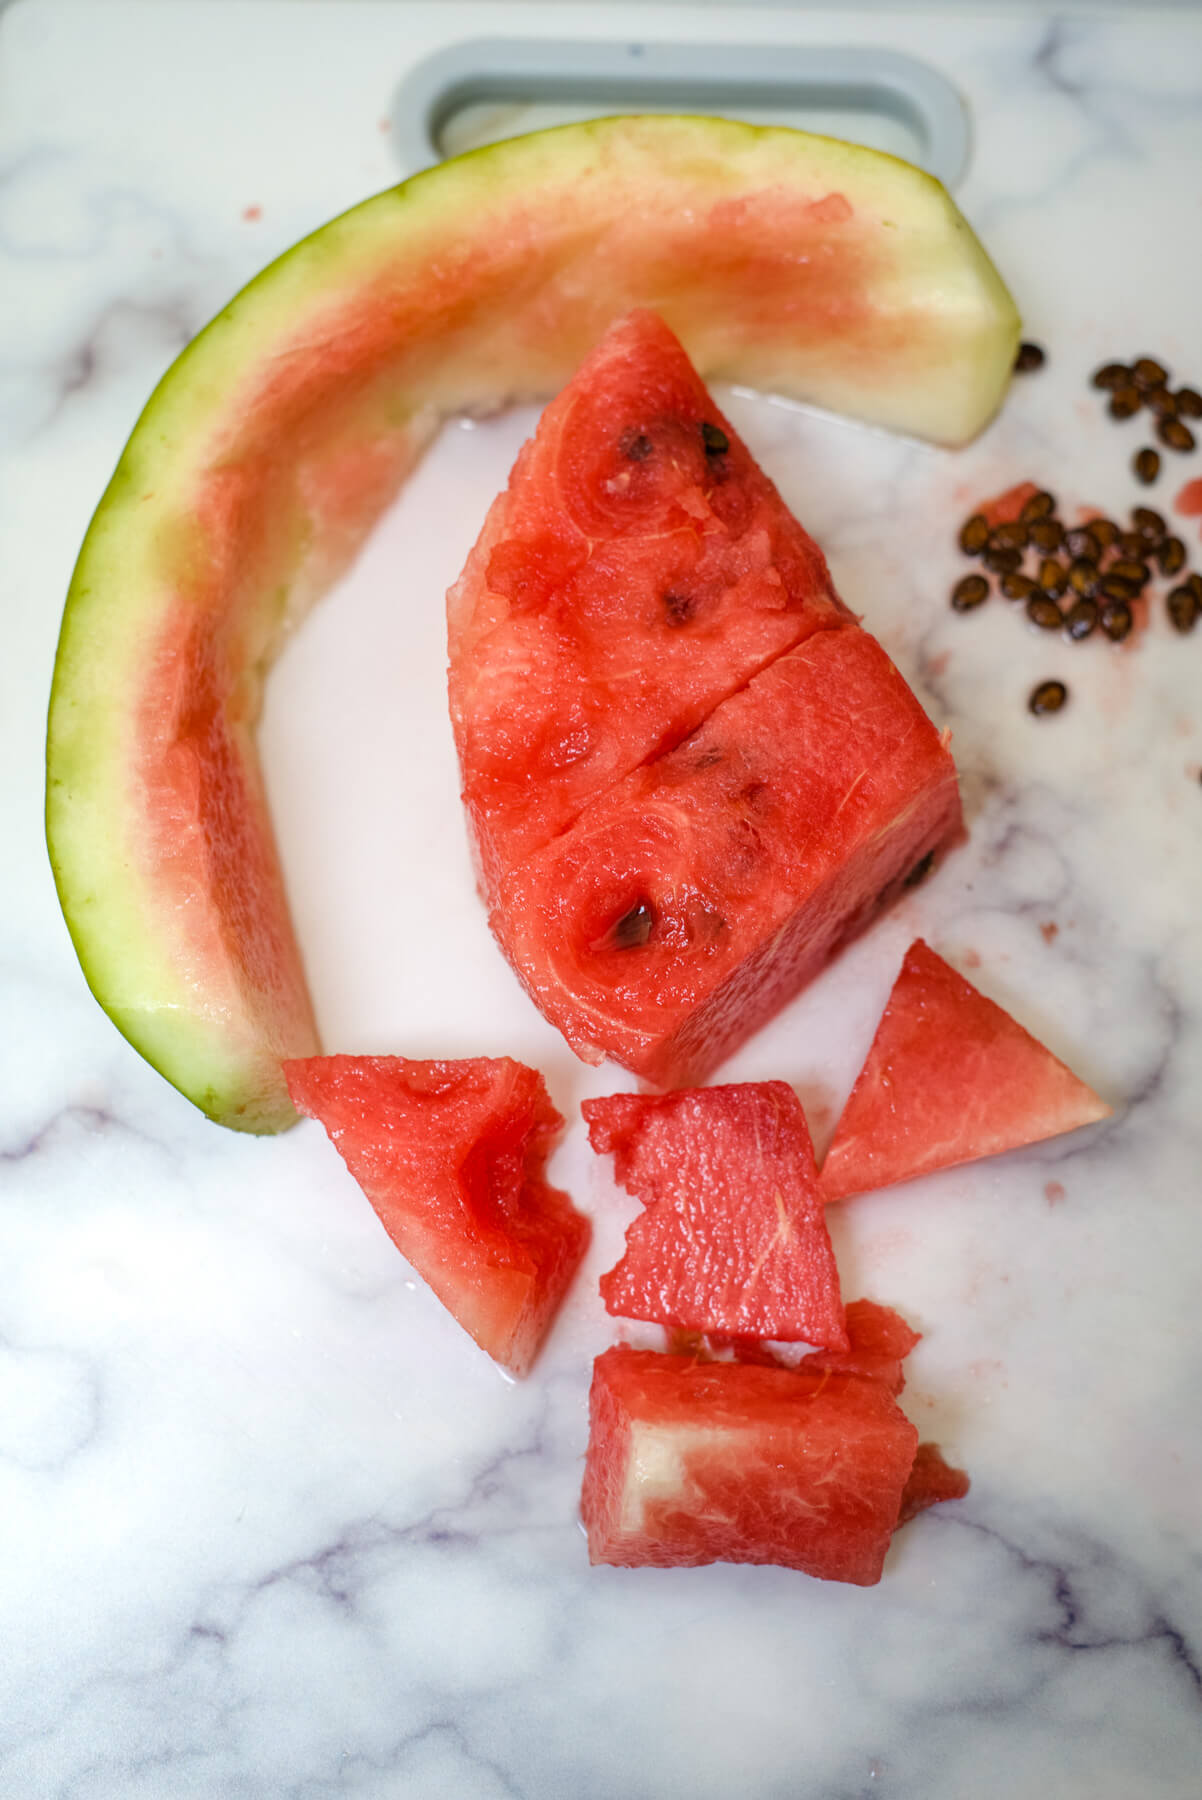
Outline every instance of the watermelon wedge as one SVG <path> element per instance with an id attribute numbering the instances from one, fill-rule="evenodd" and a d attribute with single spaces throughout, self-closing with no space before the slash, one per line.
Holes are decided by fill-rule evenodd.
<path id="1" fill-rule="evenodd" d="M 450 702 L 467 806 L 487 892 L 493 894 L 499 876 L 566 828 L 587 802 L 642 763 L 678 743 L 761 668 L 816 630 L 852 620 L 834 591 L 822 552 L 793 517 L 711 398 L 678 341 L 656 315 L 640 310 L 615 325 L 542 417 L 448 599 Z"/>
<path id="2" fill-rule="evenodd" d="M 847 1353 L 850 1346 L 808 1129 L 797 1095 L 783 1082 L 762 1082 L 681 1091 L 658 1097 L 625 1094 L 585 1101 L 582 1107 L 594 1151 L 614 1156 L 616 1178 L 646 1209 L 628 1228 L 625 1256 L 599 1283 L 609 1313 L 687 1329 L 814 1344 Z"/>
<path id="3" fill-rule="evenodd" d="M 1113 1109 L 1000 1007 L 990 1001 L 919 938 L 907 952 L 864 1065 L 837 1126 L 821 1170 L 820 1184 L 828 1202 L 1043 1140 L 1107 1117 Z"/>
<path id="4" fill-rule="evenodd" d="M 778 1564 L 821 1578 L 868 1586 L 879 1581 L 917 1448 L 918 1434 L 882 1383 L 852 1374 L 705 1361 L 618 1346 L 596 1359 L 590 1398 L 590 1433 L 581 1504 L 591 1562 L 627 1566 L 685 1567 L 719 1561 Z"/>
<path id="5" fill-rule="evenodd" d="M 948 444 L 970 439 L 995 411 L 1009 379 L 1020 324 L 1010 295 L 945 191 L 923 172 L 883 154 L 804 134 L 714 120 L 655 117 L 591 122 L 506 142 L 443 164 L 345 214 L 282 257 L 239 294 L 172 366 L 139 421 L 89 529 L 68 595 L 51 698 L 47 760 L 47 836 L 61 903 L 86 976 L 99 1001 L 136 1048 L 212 1118 L 248 1130 L 273 1131 L 294 1121 L 279 1060 L 308 1055 L 316 1043 L 253 748 L 263 675 L 284 635 L 349 561 L 443 417 L 558 390 L 613 320 L 637 305 L 655 305 L 705 375 L 762 386 Z"/>
<path id="6" fill-rule="evenodd" d="M 943 741 L 880 646 L 857 626 L 818 631 L 759 673 L 676 749 L 643 766 L 585 808 L 572 826 L 502 879 L 491 920 L 496 937 L 537 1005 L 586 1061 L 608 1057 L 662 1087 L 697 1084 L 901 892 L 907 875 L 961 830 L 955 767 Z"/>
<path id="7" fill-rule="evenodd" d="M 527 1372 L 589 1241 L 589 1223 L 542 1176 L 546 1156 L 563 1123 L 538 1073 L 508 1058 L 418 1062 L 400 1058 L 331 1056 L 289 1061 L 283 1071 L 297 1110 L 320 1121 L 400 1251 L 482 1349 L 516 1375 Z"/>

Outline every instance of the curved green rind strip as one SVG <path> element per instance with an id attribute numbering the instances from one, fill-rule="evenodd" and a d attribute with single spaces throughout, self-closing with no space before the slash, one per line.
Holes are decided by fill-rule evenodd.
<path id="1" fill-rule="evenodd" d="M 808 134 L 707 119 L 654 117 L 595 121 L 504 142 L 436 167 L 346 213 L 297 245 L 248 284 L 179 357 L 148 401 L 87 532 L 67 600 L 50 703 L 46 830 L 61 903 L 89 986 L 132 1045 L 211 1118 L 246 1130 L 275 1131 L 295 1120 L 278 1064 L 318 1048 L 283 897 L 249 875 L 232 900 L 213 875 L 228 822 L 209 754 L 214 732 L 250 796 L 249 856 L 274 878 L 274 851 L 252 743 L 263 677 L 282 635 L 344 567 L 442 417 L 554 392 L 614 318 L 635 305 L 653 306 L 678 333 L 703 376 L 749 383 L 951 445 L 969 440 L 995 412 L 1008 381 L 1020 327 L 1011 296 L 940 183 L 898 159 Z M 214 705 L 198 727 L 198 667 Z M 162 827 L 162 781 L 170 779 L 171 828 Z"/>

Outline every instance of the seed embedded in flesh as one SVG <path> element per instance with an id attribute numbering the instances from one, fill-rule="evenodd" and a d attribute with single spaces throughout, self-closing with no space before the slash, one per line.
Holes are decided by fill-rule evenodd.
<path id="1" fill-rule="evenodd" d="M 1142 399 L 1139 390 L 1133 386 L 1119 388 L 1113 392 L 1108 405 L 1108 411 L 1115 420 L 1124 420 L 1131 417 L 1141 409 Z"/>
<path id="2" fill-rule="evenodd" d="M 1103 630 L 1113 641 L 1121 641 L 1127 637 L 1132 629 L 1133 617 L 1129 603 L 1125 598 L 1115 598 L 1102 607 L 1100 614 L 1100 623 Z"/>
<path id="3" fill-rule="evenodd" d="M 1040 490 L 1029 498 L 1021 508 L 1020 519 L 1028 524 L 1051 516 L 1055 510 L 1055 497 L 1047 490 Z"/>
<path id="4" fill-rule="evenodd" d="M 1082 598 L 1065 615 L 1064 626 L 1066 634 L 1072 642 L 1082 641 L 1092 633 L 1098 623 L 1098 607 L 1092 599 Z"/>
<path id="5" fill-rule="evenodd" d="M 903 879 L 903 887 L 910 888 L 919 885 L 931 871 L 935 860 L 935 851 L 931 850 L 925 856 L 920 859 Z"/>
<path id="6" fill-rule="evenodd" d="M 1046 354 L 1040 345 L 1025 340 L 1020 345 L 1015 358 L 1014 369 L 1017 373 L 1033 372 L 1043 366 L 1046 359 Z"/>
<path id="7" fill-rule="evenodd" d="M 1068 584 L 1076 594 L 1087 597 L 1092 596 L 1097 589 L 1100 578 L 1100 573 L 1095 562 L 1082 557 L 1073 561 L 1068 570 L 1067 575 Z"/>
<path id="8" fill-rule="evenodd" d="M 1104 390 L 1114 390 L 1130 385 L 1132 377 L 1130 368 L 1122 363 L 1112 362 L 1100 367 L 1092 376 L 1092 385 L 1096 388 Z"/>
<path id="9" fill-rule="evenodd" d="M 1038 717 L 1055 713 L 1062 709 L 1068 699 L 1068 690 L 1063 682 L 1056 680 L 1048 680 L 1037 685 L 1029 697 L 1028 706 L 1031 713 Z"/>
<path id="10" fill-rule="evenodd" d="M 1024 574 L 1016 571 L 1004 575 L 1001 580 L 1001 591 L 1006 598 L 1012 600 L 1027 600 L 1039 591 L 1036 581 Z"/>
<path id="11" fill-rule="evenodd" d="M 645 946 L 649 940 L 655 923 L 655 912 L 649 901 L 641 898 L 632 908 L 615 922 L 603 941 L 607 947 L 624 950 Z"/>
<path id="12" fill-rule="evenodd" d="M 1155 359 L 1148 357 L 1141 357 L 1134 362 L 1131 369 L 1131 378 L 1135 386 L 1142 389 L 1152 389 L 1164 386 L 1168 380 L 1168 372 Z"/>
<path id="13" fill-rule="evenodd" d="M 707 457 L 725 454 L 729 449 L 729 440 L 724 430 L 708 421 L 702 421 L 701 433 Z"/>
<path id="14" fill-rule="evenodd" d="M 1185 567 L 1186 551 L 1183 540 L 1175 536 L 1167 536 L 1157 545 L 1154 553 L 1161 573 L 1167 577 L 1174 577 Z"/>
<path id="15" fill-rule="evenodd" d="M 1195 448 L 1195 438 L 1193 432 L 1179 418 L 1161 418 L 1157 425 L 1157 435 L 1163 444 L 1176 452 L 1186 454 Z"/>
<path id="16" fill-rule="evenodd" d="M 1132 509 L 1131 517 L 1133 527 L 1143 544 L 1149 547 L 1153 546 L 1165 536 L 1167 527 L 1164 517 L 1155 510 L 1147 507 L 1139 506 Z"/>
<path id="17" fill-rule="evenodd" d="M 1183 584 L 1171 590 L 1167 597 L 1166 605 L 1172 624 L 1179 633 L 1187 633 L 1193 630 L 1199 614 L 1200 607 L 1198 598 L 1188 585 Z"/>
<path id="18" fill-rule="evenodd" d="M 1060 548 L 1064 540 L 1064 529 L 1060 521 L 1054 517 L 1038 518 L 1029 524 L 1028 535 L 1030 543 L 1041 551 L 1050 552 Z"/>
<path id="19" fill-rule="evenodd" d="M 652 441 L 645 433 L 636 431 L 626 431 L 619 442 L 619 451 L 629 460 L 640 462 L 647 459 L 652 453 L 653 447 Z"/>
<path id="20" fill-rule="evenodd" d="M 690 621 L 695 611 L 695 601 L 691 596 L 673 591 L 663 593 L 662 603 L 670 626 L 681 627 Z"/>
<path id="21" fill-rule="evenodd" d="M 1180 387 L 1176 394 L 1176 402 L 1178 415 L 1183 418 L 1202 418 L 1202 395 L 1190 387 Z"/>
<path id="22" fill-rule="evenodd" d="M 989 595 L 989 585 L 986 579 L 978 574 L 971 574 L 962 578 L 952 590 L 951 605 L 954 610 L 960 612 L 971 611 L 986 601 Z"/>
<path id="23" fill-rule="evenodd" d="M 1046 595 L 1038 592 L 1027 601 L 1026 610 L 1027 616 L 1031 623 L 1044 630 L 1059 630 L 1063 623 L 1063 615 L 1057 603 Z"/>
<path id="24" fill-rule="evenodd" d="M 986 550 L 983 559 L 985 565 L 991 572 L 1002 575 L 1015 571 L 1020 567 L 1022 560 L 1022 552 L 1017 549 L 992 547 Z"/>
<path id="25" fill-rule="evenodd" d="M 1153 447 L 1144 447 L 1136 453 L 1133 459 L 1133 470 L 1138 480 L 1145 485 L 1150 485 L 1155 482 L 1160 472 L 1161 460 L 1158 452 Z"/>
<path id="26" fill-rule="evenodd" d="M 1119 536 L 1119 528 L 1113 520 L 1105 517 L 1101 517 L 1090 520 L 1088 530 L 1103 551 L 1115 544 Z"/>
<path id="27" fill-rule="evenodd" d="M 1070 530 L 1065 534 L 1064 545 L 1071 557 L 1079 559 L 1084 558 L 1094 562 L 1099 559 L 1102 548 L 1089 526 L 1080 526 Z"/>
<path id="28" fill-rule="evenodd" d="M 1063 564 L 1051 557 L 1041 560 L 1038 577 L 1039 584 L 1052 598 L 1058 598 L 1064 593 L 1068 580 L 1067 572 Z"/>
<path id="29" fill-rule="evenodd" d="M 967 556 L 977 556 L 987 547 L 990 534 L 990 526 L 984 514 L 978 513 L 971 516 L 962 527 L 959 537 L 959 547 Z"/>

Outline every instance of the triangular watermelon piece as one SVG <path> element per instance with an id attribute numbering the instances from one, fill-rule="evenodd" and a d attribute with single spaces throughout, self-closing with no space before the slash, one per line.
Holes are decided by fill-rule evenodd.
<path id="1" fill-rule="evenodd" d="M 805 1368 L 857 1374 L 882 1382 L 894 1396 L 900 1394 L 905 1384 L 902 1362 L 922 1338 L 893 1309 L 864 1298 L 847 1304 L 845 1316 L 849 1347 L 846 1351 L 817 1350 L 802 1360 Z"/>
<path id="2" fill-rule="evenodd" d="M 625 1256 L 601 1281 L 601 1294 L 610 1313 L 676 1327 L 814 1344 L 847 1352 L 849 1345 L 836 1266 L 825 1222 L 808 1128 L 797 1095 L 783 1082 L 759 1082 L 681 1091 L 660 1097 L 623 1094 L 582 1103 L 593 1149 L 614 1154 L 616 1178 L 646 1209 L 629 1226 Z"/>
<path id="3" fill-rule="evenodd" d="M 1108 1116 L 1113 1109 L 1000 1007 L 988 999 L 919 939 L 908 949 L 866 1061 L 840 1119 L 819 1178 L 828 1202 L 1049 1138 Z"/>
<path id="4" fill-rule="evenodd" d="M 819 629 L 851 621 L 834 591 L 824 558 L 716 406 L 676 337 L 655 314 L 638 310 L 616 324 L 544 412 L 448 599 L 449 694 L 466 802 L 488 894 L 503 873 L 562 831 L 592 797 L 682 739 L 762 667 Z"/>
<path id="5" fill-rule="evenodd" d="M 509 1058 L 419 1062 L 395 1057 L 332 1056 L 290 1061 L 283 1064 L 289 1092 L 299 1111 L 321 1121 L 397 1247 L 481 1348 L 517 1375 L 528 1369 L 590 1238 L 589 1222 L 542 1177 L 545 1159 L 564 1122 L 550 1102 L 541 1074 Z"/>

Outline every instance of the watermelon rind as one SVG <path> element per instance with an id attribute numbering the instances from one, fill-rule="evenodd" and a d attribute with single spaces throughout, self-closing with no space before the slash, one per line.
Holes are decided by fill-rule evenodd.
<path id="1" fill-rule="evenodd" d="M 553 393 L 613 319 L 637 305 L 654 307 L 681 338 L 702 375 L 768 389 L 944 444 L 965 443 L 989 420 L 1005 391 L 1019 334 L 1018 314 L 996 270 L 939 182 L 895 157 L 807 134 L 703 118 L 647 117 L 593 121 L 507 141 L 447 162 L 359 205 L 296 245 L 239 293 L 173 364 L 146 405 L 91 522 L 69 590 L 49 706 L 47 837 L 62 908 L 91 991 L 132 1044 L 210 1118 L 250 1131 L 277 1131 L 295 1119 L 278 1064 L 316 1052 L 317 1036 L 287 910 L 253 743 L 264 675 L 284 635 L 348 563 L 444 416 Z"/>

